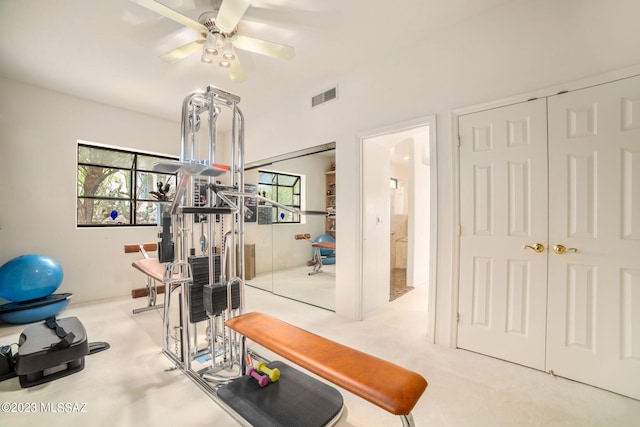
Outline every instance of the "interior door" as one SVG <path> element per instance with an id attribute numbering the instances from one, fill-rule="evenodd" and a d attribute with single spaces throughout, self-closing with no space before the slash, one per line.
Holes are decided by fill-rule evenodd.
<path id="1" fill-rule="evenodd" d="M 363 278 L 363 315 L 389 301 L 390 274 L 390 199 L 389 195 L 390 183 L 390 154 L 388 148 L 372 139 L 365 142 L 363 146 L 363 170 L 364 218 L 363 255 L 364 259 Z"/>
<path id="2" fill-rule="evenodd" d="M 563 245 L 549 253 L 549 278 L 547 368 L 556 374 L 640 399 L 640 76 L 549 98 L 549 198 L 550 202 L 549 229 L 550 246 Z"/>
<path id="3" fill-rule="evenodd" d="M 544 369 L 547 283 L 547 152 L 546 99 L 540 99 L 523 103 L 466 115 L 459 117 L 460 153 L 460 203 L 461 213 L 458 347 L 463 348 L 539 369 Z"/>

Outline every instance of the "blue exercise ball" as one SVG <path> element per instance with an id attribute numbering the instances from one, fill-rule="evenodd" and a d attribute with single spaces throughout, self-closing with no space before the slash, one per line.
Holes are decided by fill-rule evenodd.
<path id="1" fill-rule="evenodd" d="M 4 264 L 0 269 L 0 297 L 13 302 L 22 302 L 34 299 L 45 297 L 55 292 L 63 281 L 63 270 L 59 263 L 54 259 L 48 256 L 36 254 L 30 254 L 17 257 Z"/>

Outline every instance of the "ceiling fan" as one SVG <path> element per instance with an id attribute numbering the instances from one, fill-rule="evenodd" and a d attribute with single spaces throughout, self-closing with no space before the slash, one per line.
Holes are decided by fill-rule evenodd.
<path id="1" fill-rule="evenodd" d="M 199 38 L 195 40 L 172 50 L 160 56 L 161 60 L 168 62 L 174 62 L 194 53 L 201 52 L 201 60 L 206 63 L 216 63 L 227 70 L 232 82 L 244 82 L 247 78 L 238 60 L 235 49 L 239 49 L 283 59 L 291 59 L 296 55 L 293 47 L 285 45 L 238 34 L 237 26 L 252 0 L 214 0 L 214 3 L 218 3 L 217 10 L 203 13 L 197 22 L 154 0 L 130 0 L 135 3 L 181 24 L 194 29 L 198 32 Z"/>

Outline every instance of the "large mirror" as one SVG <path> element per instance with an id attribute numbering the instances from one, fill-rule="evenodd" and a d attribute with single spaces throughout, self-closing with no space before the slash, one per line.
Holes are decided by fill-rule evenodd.
<path id="1" fill-rule="evenodd" d="M 245 275 L 247 284 L 279 295 L 330 310 L 335 310 L 335 274 L 336 252 L 335 247 L 336 227 L 335 142 L 318 146 L 268 159 L 245 164 L 245 184 L 262 196 L 287 206 L 296 207 L 303 211 L 331 212 L 331 214 L 298 215 L 258 200 L 251 207 L 252 214 L 245 217 Z"/>

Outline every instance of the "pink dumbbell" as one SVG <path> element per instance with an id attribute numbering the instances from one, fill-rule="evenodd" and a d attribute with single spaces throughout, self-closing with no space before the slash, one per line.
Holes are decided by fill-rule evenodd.
<path id="1" fill-rule="evenodd" d="M 263 387 L 267 386 L 270 382 L 268 377 L 260 374 L 255 368 L 251 367 L 247 370 L 247 375 L 257 380 L 259 385 Z"/>

